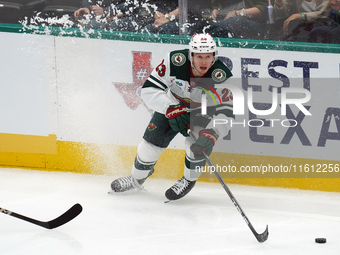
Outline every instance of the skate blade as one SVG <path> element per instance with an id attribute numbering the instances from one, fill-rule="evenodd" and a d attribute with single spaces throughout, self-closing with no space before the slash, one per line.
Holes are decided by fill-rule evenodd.
<path id="1" fill-rule="evenodd" d="M 112 190 L 109 190 L 108 193 L 110 195 L 116 195 L 131 194 L 141 192 L 147 192 L 147 190 L 143 188 L 142 190 L 135 189 L 126 191 L 124 192 L 116 192 Z"/>

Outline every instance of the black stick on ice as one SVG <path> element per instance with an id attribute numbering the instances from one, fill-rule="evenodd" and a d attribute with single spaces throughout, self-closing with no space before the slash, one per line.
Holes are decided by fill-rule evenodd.
<path id="1" fill-rule="evenodd" d="M 241 207 L 232 193 L 226 184 L 221 176 L 216 169 L 214 165 L 210 159 L 206 154 L 204 151 L 202 153 L 206 160 L 208 164 L 213 170 L 214 173 L 221 184 L 229 196 L 234 205 L 237 209 L 248 226 L 258 241 L 259 242 L 265 242 L 268 238 L 269 233 L 268 230 L 268 225 L 267 225 L 265 230 L 262 234 L 257 233 L 253 226 L 245 214 Z M 191 131 L 192 130 L 188 130 L 188 132 L 192 140 L 195 142 L 197 141 L 195 136 L 194 135 Z"/>
<path id="2" fill-rule="evenodd" d="M 0 212 L 20 219 L 37 225 L 45 228 L 50 229 L 56 228 L 70 221 L 80 214 L 82 211 L 82 206 L 79 204 L 74 204 L 70 209 L 60 216 L 55 219 L 46 222 L 33 219 L 23 215 L 10 211 L 0 207 Z"/>

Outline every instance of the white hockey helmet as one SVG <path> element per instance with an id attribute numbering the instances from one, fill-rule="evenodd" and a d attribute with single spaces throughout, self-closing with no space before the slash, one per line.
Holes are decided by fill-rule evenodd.
<path id="1" fill-rule="evenodd" d="M 213 38 L 210 34 L 206 33 L 198 34 L 197 33 L 193 35 L 189 43 L 189 57 L 191 61 L 191 58 L 193 53 L 214 53 L 215 58 L 216 60 L 217 51 L 216 44 Z"/>

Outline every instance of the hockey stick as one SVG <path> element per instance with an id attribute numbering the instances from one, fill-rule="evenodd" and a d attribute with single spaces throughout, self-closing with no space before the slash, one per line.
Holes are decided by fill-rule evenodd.
<path id="1" fill-rule="evenodd" d="M 77 204 L 73 205 L 70 209 L 60 216 L 50 221 L 45 222 L 30 218 L 11 211 L 5 209 L 0 207 L 0 212 L 20 219 L 37 225 L 45 228 L 50 229 L 56 228 L 70 221 L 80 214 L 82 211 L 82 207 L 81 205 L 77 203 Z"/>
<path id="2" fill-rule="evenodd" d="M 268 230 L 268 225 L 267 225 L 265 230 L 262 234 L 257 233 L 253 226 L 245 214 L 241 207 L 232 193 L 226 184 L 221 176 L 216 169 L 214 165 L 210 159 L 206 154 L 204 151 L 202 153 L 206 160 L 208 164 L 212 169 L 217 178 L 229 196 L 234 205 L 237 209 L 248 226 L 251 230 L 254 235 L 259 242 L 265 242 L 268 238 L 269 233 Z M 192 133 L 190 129 L 189 128 L 188 132 L 191 138 L 195 143 L 197 140 L 193 133 Z"/>

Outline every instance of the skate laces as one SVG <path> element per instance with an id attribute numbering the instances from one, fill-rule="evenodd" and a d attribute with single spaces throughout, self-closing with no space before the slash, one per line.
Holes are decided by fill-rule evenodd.
<path id="1" fill-rule="evenodd" d="M 130 176 L 124 177 L 119 178 L 119 183 L 122 189 L 127 189 L 131 187 L 131 186 L 139 190 L 144 190 L 144 187 L 140 184 L 139 184 L 138 180 L 136 180 L 132 175 L 128 175 Z"/>
<path id="2" fill-rule="evenodd" d="M 118 179 L 120 185 L 122 189 L 125 189 L 131 186 L 132 182 L 132 176 L 128 176 L 126 177 L 122 177 Z"/>
<path id="3" fill-rule="evenodd" d="M 187 180 L 183 177 L 182 179 L 177 181 L 173 186 L 171 189 L 178 195 L 184 191 L 189 185 L 189 181 Z"/>

